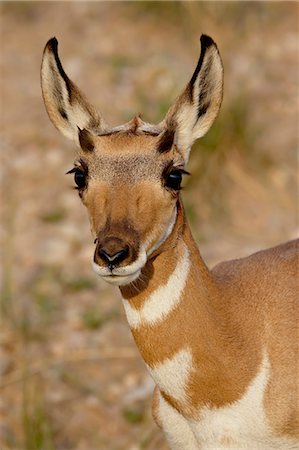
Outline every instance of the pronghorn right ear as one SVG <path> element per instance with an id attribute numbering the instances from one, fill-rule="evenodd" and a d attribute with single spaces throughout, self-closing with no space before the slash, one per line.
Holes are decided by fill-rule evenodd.
<path id="1" fill-rule="evenodd" d="M 47 42 L 44 50 L 41 68 L 41 85 L 45 107 L 52 122 L 57 129 L 68 138 L 74 140 L 77 144 L 79 143 L 78 134 L 78 129 L 87 129 L 100 131 L 98 130 L 103 127 L 103 122 L 93 106 L 89 104 L 85 97 L 73 82 L 67 76 L 63 68 L 58 55 L 58 40 L 54 37 Z"/>
<path id="2" fill-rule="evenodd" d="M 201 42 L 201 52 L 197 66 L 190 81 L 183 92 L 169 110 L 162 124 L 166 134 L 168 133 L 174 135 L 174 142 L 183 155 L 186 161 L 188 160 L 190 149 L 195 140 L 201 137 L 207 132 L 217 116 L 222 101 L 223 83 L 223 68 L 220 56 L 215 42 L 208 36 L 202 35 L 200 40 Z"/>

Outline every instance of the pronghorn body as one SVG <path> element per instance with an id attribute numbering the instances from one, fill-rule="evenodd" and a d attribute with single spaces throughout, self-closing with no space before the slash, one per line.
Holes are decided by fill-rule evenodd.
<path id="1" fill-rule="evenodd" d="M 57 52 L 57 40 L 50 40 L 45 49 L 42 67 L 42 86 L 45 104 L 51 120 L 60 131 L 80 144 L 80 152 L 73 170 L 80 197 L 88 210 L 95 241 L 94 269 L 105 280 L 120 287 L 127 318 L 138 348 L 157 386 L 154 393 L 153 412 L 156 421 L 163 429 L 172 450 L 261 449 L 299 449 L 298 389 L 298 308 L 296 304 L 297 244 L 292 242 L 241 259 L 220 264 L 210 271 L 204 263 L 193 239 L 185 216 L 179 193 L 181 180 L 192 143 L 209 129 L 218 112 L 222 97 L 222 65 L 216 45 L 209 37 L 203 35 L 200 59 L 191 80 L 162 123 L 154 126 L 135 118 L 126 125 L 110 129 L 63 71 Z"/>

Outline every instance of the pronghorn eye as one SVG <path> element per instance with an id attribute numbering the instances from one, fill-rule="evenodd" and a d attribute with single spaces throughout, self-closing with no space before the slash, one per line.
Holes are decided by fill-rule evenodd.
<path id="1" fill-rule="evenodd" d="M 79 189 L 83 189 L 86 185 L 86 177 L 85 173 L 81 170 L 77 168 L 74 174 L 74 180 Z"/>
<path id="2" fill-rule="evenodd" d="M 182 172 L 178 170 L 174 170 L 167 175 L 165 184 L 166 186 L 167 187 L 174 190 L 180 190 L 181 186 L 182 176 Z"/>

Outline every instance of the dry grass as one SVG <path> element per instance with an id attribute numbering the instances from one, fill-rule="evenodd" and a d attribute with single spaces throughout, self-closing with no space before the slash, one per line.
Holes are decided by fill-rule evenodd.
<path id="1" fill-rule="evenodd" d="M 298 98 L 297 83 L 298 76 L 296 3 L 263 2 L 145 2 L 38 2 L 1 2 L 2 35 L 1 50 L 2 198 L 2 262 L 0 357 L 0 433 L 1 449 L 28 450 L 162 450 L 167 448 L 163 437 L 151 420 L 150 403 L 152 384 L 136 349 L 125 320 L 117 290 L 106 286 L 91 272 L 90 259 L 93 249 L 85 213 L 64 174 L 72 163 L 73 151 L 51 126 L 43 108 L 39 84 L 39 69 L 42 50 L 48 38 L 55 35 L 59 38 L 62 59 L 69 74 L 99 106 L 108 121 L 118 124 L 142 110 L 147 120 L 159 121 L 172 101 L 190 77 L 199 53 L 198 38 L 202 32 L 209 34 L 218 42 L 225 66 L 225 94 L 222 111 L 215 125 L 205 138 L 195 146 L 190 163 L 191 176 L 183 194 L 189 218 L 204 257 L 210 265 L 222 259 L 243 255 L 294 236 L 297 225 L 296 210 Z"/>

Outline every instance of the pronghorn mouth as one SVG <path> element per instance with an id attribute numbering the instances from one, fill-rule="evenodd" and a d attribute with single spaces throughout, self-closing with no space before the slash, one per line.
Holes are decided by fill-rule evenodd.
<path id="1" fill-rule="evenodd" d="M 141 272 L 141 268 L 136 271 L 132 273 L 130 273 L 126 275 L 119 275 L 112 272 L 109 274 L 103 275 L 105 274 L 100 273 L 99 268 L 100 267 L 93 264 L 93 267 L 96 273 L 101 276 L 102 279 L 107 282 L 114 285 L 121 286 L 129 284 L 134 281 L 138 278 Z"/>
<path id="2" fill-rule="evenodd" d="M 119 286 L 129 284 L 137 279 L 140 275 L 142 269 L 146 263 L 147 259 L 145 251 L 141 251 L 138 258 L 131 264 L 127 266 L 123 267 L 116 267 L 112 269 L 108 267 L 103 267 L 94 262 L 92 263 L 93 269 L 101 278 L 111 284 Z"/>

